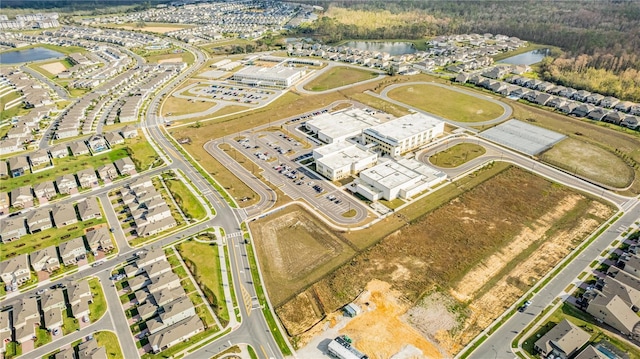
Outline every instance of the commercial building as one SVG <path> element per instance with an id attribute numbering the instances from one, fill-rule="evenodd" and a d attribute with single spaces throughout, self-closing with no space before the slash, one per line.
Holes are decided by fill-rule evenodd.
<path id="1" fill-rule="evenodd" d="M 444 122 L 429 116 L 419 113 L 415 113 L 363 130 L 361 143 L 367 145 L 372 144 L 376 145 L 373 149 L 385 155 L 389 155 L 393 157 L 397 157 L 404 153 L 418 148 L 430 142 L 440 135 L 444 133 Z"/>
<path id="2" fill-rule="evenodd" d="M 375 165 L 378 157 L 377 153 L 370 151 L 363 146 L 348 142 L 335 142 L 318 148 L 313 151 L 313 155 L 316 165 L 316 172 L 331 180 L 338 180 L 358 173 L 363 170 L 371 167 Z"/>
<path id="3" fill-rule="evenodd" d="M 356 182 L 355 188 L 356 192 L 368 199 L 374 201 L 379 199 L 392 200 L 398 198 L 406 199 L 422 192 L 446 179 L 446 174 L 415 160 L 403 158 L 397 161 L 391 160 L 381 163 L 373 167 L 360 172 L 359 178 Z"/>
<path id="4" fill-rule="evenodd" d="M 285 88 L 292 86 L 295 82 L 304 76 L 306 72 L 304 68 L 288 67 L 279 66 L 273 67 L 247 66 L 234 74 L 230 79 L 234 81 L 253 86 L 259 86 Z"/>
<path id="5" fill-rule="evenodd" d="M 328 354 L 332 357 L 340 359 L 368 359 L 368 356 L 360 352 L 351 345 L 350 340 L 345 337 L 337 337 L 328 344 Z"/>
<path id="6" fill-rule="evenodd" d="M 366 112 L 360 109 L 350 109 L 350 110 L 331 113 L 325 113 L 318 115 L 307 121 L 305 125 L 306 129 L 317 135 L 318 139 L 326 143 L 331 143 L 341 141 L 353 137 L 360 136 L 363 130 L 380 124 L 380 120 Z"/>

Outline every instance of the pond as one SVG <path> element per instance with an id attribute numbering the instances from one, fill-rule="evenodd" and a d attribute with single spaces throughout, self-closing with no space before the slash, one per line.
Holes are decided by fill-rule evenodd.
<path id="1" fill-rule="evenodd" d="M 544 48 L 546 49 L 538 49 L 527 52 L 520 54 L 498 61 L 499 63 L 503 63 L 517 65 L 531 65 L 540 62 L 544 57 L 549 56 L 551 50 Z"/>
<path id="2" fill-rule="evenodd" d="M 376 51 L 389 53 L 391 55 L 411 54 L 416 52 L 416 50 L 412 43 L 408 42 L 403 42 L 397 41 L 393 42 L 387 41 L 351 41 L 342 45 L 344 46 L 361 50 L 368 51 Z"/>
<path id="3" fill-rule="evenodd" d="M 24 50 L 20 50 L 0 53 L 0 64 L 14 64 L 50 59 L 57 58 L 65 56 L 62 53 L 52 50 L 45 48 L 37 47 Z"/>

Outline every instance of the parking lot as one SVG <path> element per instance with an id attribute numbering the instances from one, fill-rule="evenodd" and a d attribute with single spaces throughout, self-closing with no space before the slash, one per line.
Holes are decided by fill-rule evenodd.
<path id="1" fill-rule="evenodd" d="M 207 100 L 215 102 L 220 102 L 226 104 L 240 104 L 248 106 L 258 106 L 263 105 L 274 99 L 280 95 L 281 91 L 269 89 L 264 89 L 256 87 L 251 87 L 233 84 L 217 81 L 203 81 L 189 86 L 177 92 L 172 96 L 188 99 L 199 100 Z"/>
<path id="2" fill-rule="evenodd" d="M 242 136 L 231 144 L 265 171 L 262 175 L 266 180 L 276 186 L 293 199 L 303 198 L 313 206 L 325 213 L 335 216 L 340 216 L 343 221 L 359 222 L 365 218 L 367 210 L 356 198 L 337 188 L 327 180 L 314 173 L 301 163 L 310 158 L 314 147 L 313 143 L 304 144 L 280 131 L 265 131 Z M 353 209 L 360 214 L 346 219 L 344 215 Z"/>

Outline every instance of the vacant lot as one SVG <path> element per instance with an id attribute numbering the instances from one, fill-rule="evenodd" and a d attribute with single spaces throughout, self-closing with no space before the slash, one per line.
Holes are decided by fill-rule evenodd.
<path id="1" fill-rule="evenodd" d="M 171 96 L 164 102 L 162 108 L 161 112 L 163 116 L 175 116 L 189 114 L 193 114 L 207 110 L 216 104 L 215 102 L 207 101 L 200 101 L 192 99 L 188 99 Z"/>
<path id="2" fill-rule="evenodd" d="M 455 121 L 462 122 L 478 122 L 491 120 L 503 114 L 503 108 L 497 104 L 471 96 L 466 94 L 436 86 L 425 84 L 419 85 L 410 85 L 401 87 L 391 90 L 388 94 L 389 97 L 433 114 Z"/>
<path id="3" fill-rule="evenodd" d="M 541 156 L 542 160 L 551 164 L 555 165 L 575 174 L 598 182 L 602 184 L 618 188 L 622 188 L 628 186 L 633 181 L 634 175 L 633 169 L 627 165 L 624 161 L 614 154 L 594 145 L 574 139 L 569 138 L 556 145 Z"/>
<path id="4" fill-rule="evenodd" d="M 255 241 L 263 274 L 272 304 L 277 306 L 300 290 L 347 260 L 355 251 L 348 246 L 313 216 L 301 207 L 295 205 L 275 214 L 251 223 L 251 228 Z"/>
<path id="5" fill-rule="evenodd" d="M 457 167 L 482 155 L 486 152 L 485 148 L 477 144 L 463 143 L 454 146 L 438 153 L 429 158 L 429 162 L 437 166 L 445 168 L 450 168 Z"/>
<path id="6" fill-rule="evenodd" d="M 585 232 L 609 216 L 611 209 L 580 194 L 518 168 L 512 167 L 501 172 L 427 214 L 406 224 L 369 249 L 363 251 L 337 270 L 312 285 L 302 294 L 315 299 L 321 312 L 330 313 L 352 300 L 361 293 L 367 283 L 374 279 L 392 283 L 392 289 L 400 291 L 402 297 L 414 304 L 425 294 L 439 288 L 454 288 L 463 278 L 467 279 L 469 298 L 489 301 L 489 296 L 513 301 L 516 290 L 509 290 L 507 296 L 491 291 L 490 280 L 499 285 L 505 282 L 519 290 L 526 288 L 537 274 L 547 271 L 553 265 L 545 258 L 552 248 L 545 249 L 540 255 L 535 251 L 548 241 L 566 242 L 565 247 L 569 247 L 584 238 Z M 481 306 L 484 311 L 472 312 L 473 323 L 481 323 L 503 309 L 494 303 L 494 308 Z M 292 308 L 288 302 L 276 309 L 286 326 L 301 314 L 288 318 Z M 501 264 L 487 271 L 485 261 L 502 251 L 509 254 L 495 258 L 505 258 Z M 454 341 L 443 346 L 453 353 L 467 337 L 452 336 L 443 338 Z M 518 265 L 529 258 L 536 263 L 523 268 Z M 477 329 L 465 321 L 468 336 Z M 485 274 L 465 277 L 477 268 Z M 516 247 L 509 247 L 515 239 L 520 239 Z M 533 231 L 537 235 L 526 237 L 527 231 Z M 557 261 L 556 256 L 549 261 Z M 582 219 L 591 221 L 586 224 Z"/>
<path id="7" fill-rule="evenodd" d="M 112 27 L 124 29 L 129 30 L 144 31 L 158 33 L 163 34 L 169 32 L 192 27 L 192 25 L 179 24 L 169 23 L 143 23 L 139 24 L 133 23 L 111 24 L 107 27 Z"/>
<path id="8" fill-rule="evenodd" d="M 177 178 L 169 178 L 169 175 L 165 181 L 165 182 L 174 199 L 186 217 L 195 220 L 203 219 L 206 215 L 206 211 L 202 204 L 196 197 L 196 194 L 189 189 L 182 181 Z"/>
<path id="9" fill-rule="evenodd" d="M 362 69 L 353 68 L 344 66 L 336 66 L 326 71 L 313 80 L 306 84 L 304 88 L 313 91 L 322 91 L 355 83 L 377 77 L 377 73 L 376 73 Z"/>

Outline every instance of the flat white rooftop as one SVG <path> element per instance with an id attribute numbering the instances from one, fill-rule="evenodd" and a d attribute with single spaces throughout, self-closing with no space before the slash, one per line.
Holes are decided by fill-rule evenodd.
<path id="1" fill-rule="evenodd" d="M 420 113 L 415 113 L 413 114 L 409 114 L 365 130 L 365 132 L 370 133 L 379 138 L 385 138 L 393 142 L 398 143 L 405 139 L 434 128 L 442 123 L 442 121 L 430 116 Z"/>
<path id="2" fill-rule="evenodd" d="M 331 113 L 326 113 L 315 116 L 313 119 L 307 121 L 308 126 L 312 126 L 318 129 L 319 132 L 330 138 L 338 138 L 355 133 L 356 134 L 367 128 L 378 125 L 382 122 L 375 117 L 370 115 L 361 109 L 350 109 L 350 110 Z"/>
<path id="3" fill-rule="evenodd" d="M 389 189 L 396 188 L 417 178 L 423 176 L 425 181 L 429 182 L 438 178 L 442 179 L 446 177 L 444 173 L 415 160 L 403 158 L 397 161 L 392 160 L 381 163 L 369 169 L 362 171 L 361 174 L 365 175 L 384 187 Z"/>
<path id="4" fill-rule="evenodd" d="M 480 133 L 480 137 L 493 141 L 520 152 L 530 155 L 535 155 L 546 150 L 567 137 L 560 133 L 542 128 L 519 120 L 512 119 Z"/>
<path id="5" fill-rule="evenodd" d="M 341 168 L 346 166 L 350 166 L 353 163 L 372 156 L 376 156 L 376 154 L 362 149 L 355 145 L 351 145 L 351 146 L 344 148 L 338 150 L 323 157 L 317 161 L 321 162 L 328 166 L 332 168 Z"/>
<path id="6" fill-rule="evenodd" d="M 274 67 L 248 66 L 240 70 L 235 73 L 234 76 L 239 76 L 256 77 L 273 80 L 286 80 L 292 77 L 299 76 L 303 70 L 299 68 L 291 67 Z"/>

